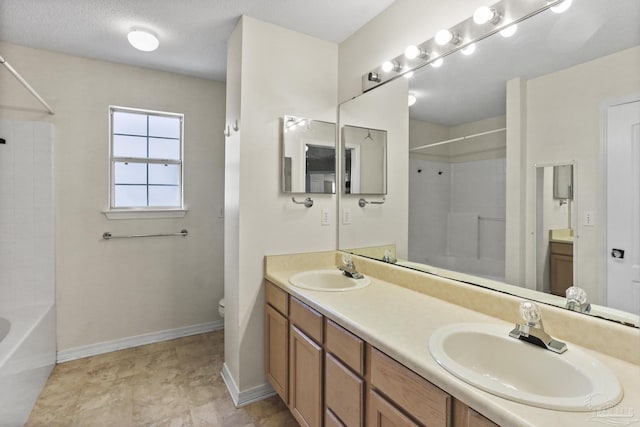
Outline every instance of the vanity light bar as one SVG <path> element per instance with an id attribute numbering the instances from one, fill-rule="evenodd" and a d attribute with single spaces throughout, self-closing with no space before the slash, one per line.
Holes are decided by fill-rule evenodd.
<path id="1" fill-rule="evenodd" d="M 477 42 L 528 18 L 560 4 L 566 0 L 503 0 L 489 7 L 500 18 L 480 24 L 475 24 L 473 16 L 446 30 L 455 36 L 457 44 L 450 42 L 444 45 L 437 44 L 434 37 L 410 49 L 411 53 L 407 55 L 403 53 L 385 62 L 384 66 L 379 66 L 362 76 L 362 91 L 366 92 L 376 87 L 391 81 L 403 75 L 435 62 L 442 62 L 443 58 L 459 50 L 464 49 Z"/>

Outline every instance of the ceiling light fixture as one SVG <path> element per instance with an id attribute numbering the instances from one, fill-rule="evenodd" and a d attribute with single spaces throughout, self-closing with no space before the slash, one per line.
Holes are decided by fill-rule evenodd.
<path id="1" fill-rule="evenodd" d="M 414 73 L 414 71 L 410 71 L 402 75 L 407 79 L 409 79 L 413 77 Z"/>
<path id="2" fill-rule="evenodd" d="M 435 40 L 436 44 L 443 46 L 449 43 L 454 44 L 454 45 L 459 43 L 460 39 L 458 35 L 446 29 L 442 29 L 437 32 L 435 36 Z"/>
<path id="3" fill-rule="evenodd" d="M 495 25 L 501 20 L 502 16 L 496 9 L 487 6 L 484 6 L 477 8 L 473 15 L 473 20 L 476 24 L 481 25 L 488 23 L 491 23 Z"/>
<path id="4" fill-rule="evenodd" d="M 572 0 L 564 0 L 556 5 L 551 7 L 551 11 L 557 14 L 563 13 L 564 12 L 569 9 L 572 4 Z"/>
<path id="5" fill-rule="evenodd" d="M 127 38 L 130 44 L 135 48 L 142 51 L 149 52 L 153 51 L 157 49 L 159 45 L 159 41 L 157 37 L 153 34 L 145 30 L 133 29 L 128 33 Z"/>
<path id="6" fill-rule="evenodd" d="M 513 24 L 505 28 L 499 32 L 502 37 L 508 38 L 512 36 L 516 33 L 517 29 L 517 24 Z"/>
<path id="7" fill-rule="evenodd" d="M 422 49 L 414 45 L 410 45 L 405 49 L 404 54 L 406 58 L 411 60 L 416 58 L 419 57 L 425 59 L 428 57 L 428 53 Z"/>
<path id="8" fill-rule="evenodd" d="M 382 65 L 381 67 L 383 72 L 387 72 L 394 71 L 398 72 L 401 71 L 401 67 L 399 63 L 395 61 L 385 61 Z"/>
<path id="9" fill-rule="evenodd" d="M 411 94 L 409 94 L 408 97 L 408 106 L 410 107 L 414 105 L 416 103 L 417 99 L 415 95 Z"/>

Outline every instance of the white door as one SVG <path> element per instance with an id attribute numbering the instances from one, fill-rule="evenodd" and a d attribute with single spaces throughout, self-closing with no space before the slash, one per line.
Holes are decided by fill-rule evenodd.
<path id="1" fill-rule="evenodd" d="M 606 242 L 605 252 L 606 262 L 606 306 L 634 313 L 640 313 L 640 101 L 610 106 L 607 113 L 606 150 Z"/>

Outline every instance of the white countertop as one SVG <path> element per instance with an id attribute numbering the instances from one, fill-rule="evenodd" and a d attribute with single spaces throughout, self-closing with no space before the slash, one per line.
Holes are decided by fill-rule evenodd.
<path id="1" fill-rule="evenodd" d="M 431 334 L 440 327 L 454 323 L 470 322 L 504 324 L 507 331 L 514 326 L 501 320 L 370 276 L 372 284 L 364 288 L 346 292 L 327 292 L 304 290 L 290 285 L 288 281 L 290 276 L 306 269 L 290 270 L 279 270 L 266 268 L 265 278 L 384 352 L 486 417 L 503 426 L 578 426 L 618 423 L 626 421 L 640 424 L 640 366 L 611 357 L 567 342 L 569 349 L 576 348 L 595 357 L 610 368 L 618 377 L 624 389 L 624 399 L 612 409 L 601 412 L 567 412 L 542 409 L 504 399 L 478 389 L 454 377 L 438 365 L 428 352 L 428 341 Z"/>

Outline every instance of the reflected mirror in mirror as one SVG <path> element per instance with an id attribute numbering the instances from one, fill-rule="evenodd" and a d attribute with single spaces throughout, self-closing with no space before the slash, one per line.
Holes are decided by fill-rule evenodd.
<path id="1" fill-rule="evenodd" d="M 561 165 L 553 167 L 553 199 L 567 200 L 573 198 L 573 165 Z"/>
<path id="2" fill-rule="evenodd" d="M 408 245 L 405 237 L 383 243 L 396 246 L 399 264 L 562 307 L 566 306 L 566 299 L 551 292 L 550 240 L 562 239 L 562 232 L 550 238 L 550 230 L 569 230 L 574 244 L 571 263 L 572 284 L 585 289 L 592 307 L 591 314 L 639 327 L 640 295 L 640 254 L 629 248 L 640 248 L 640 218 L 630 215 L 639 204 L 640 190 L 630 188 L 634 171 L 621 168 L 620 164 L 640 164 L 619 159 L 613 164 L 605 163 L 624 144 L 624 158 L 633 159 L 631 128 L 640 121 L 634 109 L 640 109 L 640 32 L 637 25 L 640 3 L 635 0 L 580 0 L 560 15 L 546 10 L 519 23 L 517 32 L 508 39 L 497 33 L 476 43 L 475 53 L 466 56 L 459 51 L 446 57 L 441 67 L 423 67 L 409 80 L 409 92 L 417 101 L 409 109 L 409 194 L 406 214 L 409 218 Z M 538 203 L 541 172 L 535 165 L 561 165 L 570 163 L 582 165 L 557 172 L 559 187 L 552 205 L 564 222 L 545 227 Z M 548 192 L 553 200 L 553 167 L 549 168 Z M 340 238 L 339 248 L 357 248 L 352 239 L 344 245 Z M 360 96 L 373 98 L 383 85 Z M 616 114 L 623 107 L 634 111 Z M 620 197 L 619 205 L 608 203 Z M 612 215 L 620 225 L 615 229 Z"/>
<path id="3" fill-rule="evenodd" d="M 357 194 L 380 195 L 386 194 L 387 131 L 344 125 L 342 129 L 342 145 L 344 169 L 344 194 Z"/>
<path id="4" fill-rule="evenodd" d="M 336 185 L 336 148 L 335 137 L 336 125 L 332 123 L 292 116 L 285 116 L 283 121 L 282 154 L 282 191 L 288 193 L 315 193 L 334 194 Z"/>

